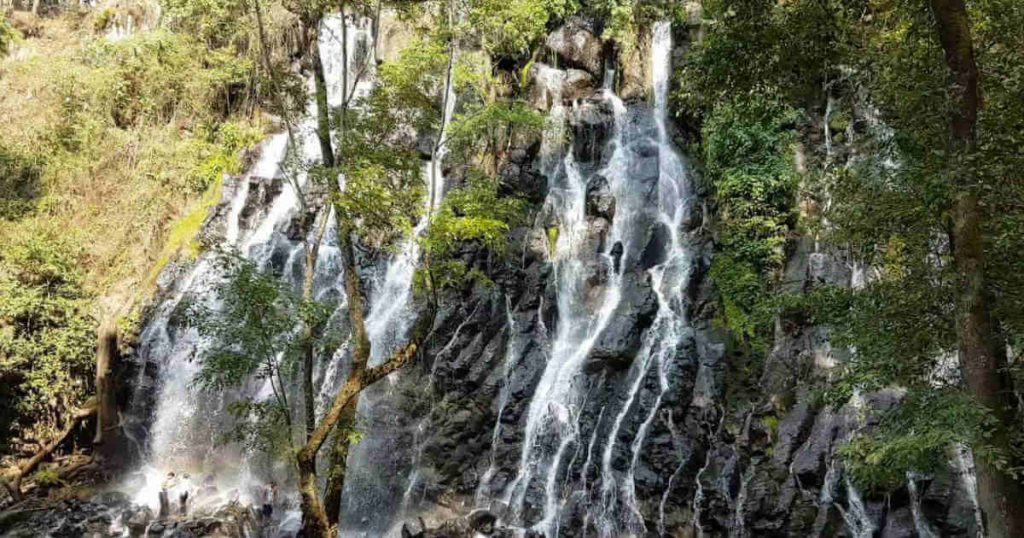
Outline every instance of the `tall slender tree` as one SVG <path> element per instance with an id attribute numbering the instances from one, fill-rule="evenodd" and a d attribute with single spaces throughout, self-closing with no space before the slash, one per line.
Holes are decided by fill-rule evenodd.
<path id="1" fill-rule="evenodd" d="M 1006 450 L 1010 449 L 1009 433 L 1015 426 L 1013 393 L 1006 371 L 1006 348 L 994 325 L 985 270 L 984 240 L 982 233 L 984 215 L 976 192 L 981 186 L 971 172 L 971 154 L 975 151 L 978 116 L 982 101 L 969 17 L 964 0 L 929 0 L 949 72 L 954 106 L 950 118 L 949 152 L 953 171 L 953 199 L 951 243 L 959 287 L 956 322 L 959 353 L 963 378 L 969 391 L 996 416 L 999 426 L 991 445 Z M 988 535 L 995 537 L 1024 536 L 1024 487 L 1012 476 L 984 457 L 979 457 L 977 468 L 980 504 L 984 513 Z"/>

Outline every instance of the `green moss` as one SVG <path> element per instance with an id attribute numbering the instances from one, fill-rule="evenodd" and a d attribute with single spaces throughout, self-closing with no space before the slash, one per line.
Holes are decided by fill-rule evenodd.
<path id="1" fill-rule="evenodd" d="M 93 29 L 97 32 L 102 32 L 109 28 L 116 15 L 116 10 L 112 7 L 106 7 L 95 14 L 93 20 Z"/>
<path id="2" fill-rule="evenodd" d="M 11 47 L 18 39 L 18 32 L 8 23 L 4 14 L 0 12 L 0 57 L 6 55 L 9 51 Z"/>
<path id="3" fill-rule="evenodd" d="M 553 255 L 555 251 L 559 234 L 559 228 L 556 226 L 551 226 L 547 228 L 546 233 L 548 241 L 549 253 Z"/>
<path id="4" fill-rule="evenodd" d="M 37 484 L 41 486 L 52 486 L 58 484 L 60 480 L 57 470 L 51 467 L 45 467 L 32 474 L 32 480 Z"/>
<path id="5" fill-rule="evenodd" d="M 769 415 L 762 418 L 762 422 L 763 420 L 764 425 L 768 430 L 773 441 L 777 438 L 778 429 L 779 425 L 779 418 L 773 415 Z"/>
<path id="6" fill-rule="evenodd" d="M 210 185 L 200 200 L 182 217 L 174 222 L 169 231 L 161 253 L 151 271 L 149 281 L 154 281 L 164 267 L 177 256 L 183 256 L 188 260 L 193 260 L 200 254 L 202 246 L 198 238 L 199 233 L 211 208 L 215 206 L 221 198 L 222 184 L 222 179 L 219 175 Z"/>

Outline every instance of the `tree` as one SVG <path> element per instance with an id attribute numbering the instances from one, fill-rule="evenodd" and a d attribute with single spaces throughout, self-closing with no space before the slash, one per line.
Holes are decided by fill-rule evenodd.
<path id="1" fill-rule="evenodd" d="M 0 353 L 0 373 L 4 395 L 0 409 L 0 427 L 6 440 L 19 436 L 34 441 L 41 447 L 4 477 L 3 484 L 15 499 L 21 498 L 21 481 L 75 431 L 81 421 L 96 414 L 96 403 L 85 396 L 91 392 L 89 375 L 92 360 L 93 320 L 88 313 L 89 294 L 83 290 L 74 245 L 51 231 L 37 236 L 4 237 L 0 250 Z"/>
<path id="2" fill-rule="evenodd" d="M 704 121 L 701 144 L 719 208 L 734 211 L 722 216 L 723 239 L 714 264 L 759 252 L 725 237 L 739 209 L 750 206 L 750 197 L 733 200 L 712 152 L 716 140 L 748 145 L 759 140 L 758 115 L 748 105 L 728 123 L 719 120 L 734 100 L 766 99 L 797 113 L 789 127 L 802 149 L 801 187 L 806 209 L 799 226 L 842 249 L 871 273 L 856 289 L 820 285 L 799 298 L 781 294 L 771 272 L 752 272 L 765 280 L 729 278 L 741 273 L 722 272 L 716 280 L 769 286 L 755 301 L 744 300 L 744 286 L 718 286 L 724 303 L 742 306 L 726 318 L 757 320 L 758 304 L 772 314 L 801 323 L 829 325 L 832 348 L 854 350 L 840 364 L 826 391 L 833 403 L 844 403 L 853 393 L 897 385 L 908 389 L 903 403 L 876 427 L 861 433 L 842 451 L 853 478 L 873 489 L 905 488 L 907 471 L 934 472 L 947 467 L 949 448 L 957 443 L 971 446 L 979 463 L 979 490 L 989 529 L 994 535 L 1020 535 L 1018 508 L 1006 500 L 1019 497 L 1019 417 L 1011 375 L 1019 372 L 1019 360 L 1007 361 L 1005 341 L 1018 342 L 1024 326 L 1018 313 L 1024 283 L 1011 268 L 1020 262 L 1024 218 L 1014 177 L 1021 161 L 1017 136 L 1022 122 L 1018 78 L 1024 69 L 1019 28 L 1024 19 L 1019 3 L 985 0 L 968 5 L 958 0 L 933 0 L 926 6 L 914 0 L 876 1 L 847 0 L 776 2 L 760 0 L 725 0 L 710 5 L 708 35 L 691 53 L 678 97 L 686 117 Z M 753 189 L 771 179 L 771 169 L 753 169 L 746 177 L 734 176 L 740 187 Z M 959 375 L 949 376 L 942 360 L 952 352 L 960 357 Z M 744 217 L 752 222 L 772 215 L 756 207 Z M 775 148 L 768 153 L 784 159 L 787 148 Z"/>
<path id="3" fill-rule="evenodd" d="M 984 218 L 976 189 L 982 187 L 971 175 L 970 158 L 976 144 L 976 128 L 981 100 L 978 69 L 975 61 L 971 28 L 964 0 L 931 0 L 931 7 L 950 74 L 953 109 L 950 120 L 949 150 L 954 170 L 952 224 L 950 238 L 960 291 L 957 302 L 957 335 L 962 374 L 967 387 L 977 400 L 994 414 L 999 426 L 991 445 L 1008 450 L 1010 446 L 1009 432 L 1016 427 L 1015 404 L 1006 370 L 1005 343 L 995 329 L 992 319 L 988 283 L 985 274 Z M 1024 496 L 1024 486 L 1005 470 L 983 457 L 978 466 L 979 502 L 986 516 L 987 530 L 993 537 L 1024 536 L 1024 505 L 1019 502 Z"/>
<path id="4" fill-rule="evenodd" d="M 16 36 L 15 31 L 7 20 L 5 15 L 0 15 L 0 57 L 5 56 L 10 51 L 11 47 L 15 40 Z"/>
<path id="5" fill-rule="evenodd" d="M 315 38 L 329 5 L 310 2 L 288 6 L 303 19 L 308 39 L 321 154 L 319 163 L 291 163 L 287 175 L 303 206 L 306 268 L 301 291 L 289 290 L 242 260 L 234 259 L 225 266 L 230 277 L 222 292 L 223 312 L 203 316 L 205 330 L 218 343 L 207 353 L 199 380 L 205 388 L 218 391 L 256 376 L 272 388 L 273 397 L 266 401 L 239 401 L 233 405 L 239 425 L 236 438 L 275 453 L 290 453 L 295 457 L 303 515 L 303 536 L 329 536 L 338 523 L 348 450 L 352 441 L 359 393 L 416 357 L 432 327 L 442 291 L 482 276 L 478 269 L 466 267 L 456 259 L 459 245 L 472 244 L 501 253 L 510 223 L 519 218 L 524 203 L 507 195 L 492 175 L 502 161 L 509 144 L 527 144 L 540 133 L 541 118 L 518 103 L 515 96 L 504 102 L 494 99 L 496 79 L 475 68 L 479 56 L 463 61 L 457 45 L 465 35 L 454 3 L 423 4 L 413 9 L 436 9 L 439 23 L 393 61 L 378 66 L 374 91 L 357 103 L 351 90 L 336 109 L 328 109 L 326 82 L 316 61 L 320 42 Z M 366 287 L 356 261 L 359 250 L 381 250 L 409 240 L 420 243 L 414 289 L 416 320 L 402 344 L 376 366 L 369 363 L 374 351 L 365 326 Z M 350 354 L 349 372 L 322 417 L 315 414 L 312 375 L 316 362 L 331 357 L 336 334 L 324 327 L 326 307 L 313 301 L 313 279 L 321 243 L 329 233 L 336 233 L 346 290 Z M 455 151 L 450 160 L 464 169 L 445 202 L 436 197 L 427 207 L 424 168 L 416 142 L 404 134 L 411 132 L 432 136 L 431 158 L 440 163 L 449 147 Z M 325 443 L 331 447 L 324 491 L 318 488 L 317 458 Z M 450 118 L 456 92 L 468 99 L 467 112 Z M 366 72 L 345 73 L 343 87 L 351 89 Z M 410 238 L 414 221 L 427 219 L 420 236 Z M 344 1 L 340 10 L 364 11 L 368 7 Z M 347 47 L 342 48 L 342 63 L 349 65 Z M 305 185 L 299 183 L 302 170 L 309 178 Z M 333 231 L 326 226 L 330 219 L 338 225 Z M 488 156 L 489 149 L 497 150 L 499 157 Z"/>

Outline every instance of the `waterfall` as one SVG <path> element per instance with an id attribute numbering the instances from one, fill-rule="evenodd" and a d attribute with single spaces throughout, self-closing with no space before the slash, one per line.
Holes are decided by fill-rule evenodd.
<path id="1" fill-rule="evenodd" d="M 919 538 L 934 538 L 938 535 L 932 529 L 922 512 L 920 495 L 918 489 L 917 481 L 919 477 L 916 473 L 907 473 L 907 487 L 910 498 L 910 505 L 916 532 L 917 531 Z"/>
<path id="2" fill-rule="evenodd" d="M 518 473 L 506 494 L 512 496 L 513 514 L 520 515 L 527 491 L 535 474 L 547 473 L 550 478 L 545 487 L 545 509 L 543 523 L 539 526 L 549 535 L 553 535 L 555 523 L 553 481 L 558 472 L 558 465 L 569 444 L 575 441 L 578 431 L 570 421 L 569 410 L 575 406 L 576 380 L 583 362 L 614 311 L 620 298 L 621 271 L 611 275 L 596 309 L 596 316 L 590 317 L 592 306 L 587 304 L 584 283 L 587 275 L 582 250 L 587 243 L 588 224 L 585 218 L 586 185 L 571 151 L 566 151 L 560 169 L 552 170 L 549 179 L 552 185 L 548 200 L 558 216 L 558 236 L 553 255 L 558 292 L 558 320 L 550 358 L 529 405 Z M 621 101 L 608 91 L 606 98 L 613 105 L 615 132 L 612 145 L 616 148 L 605 172 L 616 187 L 622 187 L 625 173 L 622 144 L 626 110 Z M 622 235 L 620 222 L 627 220 L 617 218 L 601 256 L 611 265 L 610 246 Z M 557 448 L 552 456 L 540 444 L 550 444 L 553 440 Z M 552 118 L 560 118 L 560 111 L 552 111 Z"/>
<path id="3" fill-rule="evenodd" d="M 511 299 L 505 297 L 506 338 L 493 406 L 497 415 L 489 432 L 490 450 L 481 454 L 478 482 L 471 502 L 483 507 L 493 500 L 508 506 L 504 521 L 551 537 L 579 523 L 603 537 L 644 535 L 655 520 L 660 527 L 673 484 L 686 461 L 681 454 L 677 472 L 652 486 L 644 477 L 647 449 L 653 436 L 675 436 L 670 396 L 679 386 L 680 365 L 696 360 L 684 350 L 692 335 L 685 296 L 695 255 L 687 233 L 691 188 L 686 162 L 673 145 L 667 117 L 672 42 L 670 24 L 660 22 L 652 28 L 652 101 L 625 103 L 611 88 L 615 73 L 609 69 L 604 89 L 588 100 L 566 104 L 561 95 L 566 72 L 537 64 L 536 79 L 547 91 L 552 107 L 542 143 L 540 168 L 550 185 L 543 209 L 557 233 L 548 236 L 556 315 L 549 334 L 542 299 L 535 318 L 544 335 L 543 358 L 531 395 L 516 412 L 519 423 L 502 423 L 511 403 L 510 385 L 525 345 Z M 160 366 L 152 431 L 139 498 L 155 505 L 159 479 L 167 469 L 191 468 L 216 474 L 224 489 L 245 500 L 251 488 L 287 468 L 271 469 L 237 446 L 214 446 L 213 439 L 230 423 L 225 407 L 234 396 L 259 395 L 269 387 L 253 382 L 231 394 L 214 397 L 193 391 L 190 385 L 205 345 L 194 330 L 176 327 L 175 314 L 189 299 L 210 300 L 208 291 L 222 279 L 209 255 L 203 255 L 178 284 L 143 332 L 140 356 Z M 402 426 L 392 405 L 400 399 L 392 379 L 362 393 L 358 410 L 365 437 L 350 450 L 342 511 L 344 536 L 381 535 L 394 530 L 395 516 L 415 509 L 417 486 L 425 480 L 420 460 L 429 416 Z M 315 103 L 311 103 L 293 141 L 286 133 L 272 136 L 264 144 L 260 159 L 244 176 L 225 207 L 225 243 L 297 287 L 301 284 L 303 244 L 286 232 L 303 207 L 304 171 L 285 177 L 290 160 L 313 161 L 320 155 L 315 129 Z M 418 240 L 444 198 L 445 131 L 456 106 L 453 73 L 447 73 L 438 141 L 421 174 L 428 188 L 421 219 L 370 284 L 366 325 L 372 345 L 371 365 L 379 364 L 404 342 L 416 317 L 411 286 L 421 254 Z M 357 66 L 374 65 L 371 25 L 360 19 L 335 17 L 325 19 L 321 42 L 330 105 L 368 94 L 373 82 L 350 77 Z M 328 241 L 322 248 L 315 293 L 339 300 L 331 320 L 344 324 L 347 305 L 336 243 Z M 645 308 L 650 310 L 633 350 L 608 352 L 607 336 L 626 318 Z M 344 345 L 314 375 L 320 386 L 318 410 L 343 378 L 348 354 Z M 584 117 L 599 117 L 609 129 L 591 158 L 577 151 L 584 140 L 572 140 Z M 614 203 L 608 214 L 596 215 L 588 207 L 592 190 L 603 184 Z M 516 427 L 522 439 L 508 462 L 497 446 Z M 654 508 L 641 506 L 653 486 L 660 501 Z M 351 56 L 348 65 L 341 63 L 342 36 Z M 455 343 L 464 322 L 440 355 Z M 336 218 L 328 211 L 319 218 Z"/>
<path id="4" fill-rule="evenodd" d="M 392 519 L 405 510 L 408 500 L 397 503 L 392 501 L 409 497 L 418 478 L 415 462 L 418 452 L 418 446 L 410 446 L 394 423 L 396 419 L 385 404 L 395 395 L 390 391 L 395 382 L 393 378 L 366 389 L 360 395 L 358 414 L 360 422 L 375 424 L 350 450 L 342 507 L 343 535 L 361 535 L 367 533 L 384 533 L 391 527 Z M 370 366 L 376 366 L 385 361 L 406 339 L 416 317 L 416 310 L 413 306 L 413 281 L 420 256 L 419 240 L 443 200 L 445 184 L 443 161 L 448 152 L 445 136 L 456 106 L 454 69 L 448 69 L 443 90 L 441 127 L 433 154 L 423 167 L 423 177 L 427 186 L 423 214 L 394 257 L 389 262 L 383 277 L 370 295 L 369 312 L 365 322 L 371 346 Z M 418 434 L 414 434 L 411 445 L 417 445 Z"/>
<path id="5" fill-rule="evenodd" d="M 961 482 L 961 486 L 967 494 L 970 501 L 974 516 L 976 527 L 976 536 L 983 536 L 985 527 L 984 522 L 984 515 L 980 507 L 978 496 L 978 486 L 973 454 L 972 450 L 968 447 L 964 445 L 957 445 L 954 449 L 955 454 L 952 463 L 958 477 Z"/>
<path id="6" fill-rule="evenodd" d="M 558 315 L 548 360 L 528 406 L 516 474 L 504 492 L 503 500 L 509 504 L 508 519 L 552 537 L 573 517 L 566 508 L 581 503 L 583 525 L 592 525 L 600 536 L 640 536 L 648 530 L 637 499 L 636 473 L 643 460 L 645 441 L 659 419 L 663 397 L 673 388 L 676 361 L 690 359 L 680 355 L 681 346 L 693 335 L 686 314 L 685 294 L 693 256 L 684 231 L 689 209 L 690 185 L 685 163 L 672 144 L 667 123 L 672 28 L 666 22 L 654 25 L 652 39 L 653 106 L 624 103 L 607 85 L 597 101 L 565 106 L 560 95 L 561 72 L 539 65 L 535 74 L 552 103 L 549 128 L 542 144 L 542 166 L 550 185 L 545 207 L 557 225 L 557 236 L 551 256 L 557 292 Z M 657 309 L 624 378 L 591 380 L 583 366 L 594 362 L 593 352 L 612 323 L 643 299 L 635 291 L 649 287 Z M 578 160 L 572 147 L 563 147 L 565 124 L 596 108 L 611 113 L 611 131 L 600 167 Z M 593 231 L 602 225 L 586 212 L 588 191 L 598 181 L 606 181 L 615 205 L 610 226 L 600 239 L 597 253 L 591 250 Z M 592 500 L 588 473 L 594 465 L 599 473 Z M 653 236 L 661 239 L 654 261 L 640 259 L 650 254 Z"/>
<path id="7" fill-rule="evenodd" d="M 659 409 L 663 397 L 670 388 L 668 369 L 689 327 L 683 302 L 683 290 L 688 281 L 691 258 L 690 252 L 681 235 L 689 189 L 685 167 L 668 138 L 666 127 L 668 83 L 670 70 L 671 32 L 669 23 L 662 22 L 653 26 L 652 55 L 659 166 L 658 191 L 658 223 L 668 230 L 669 243 L 665 260 L 649 270 L 658 305 L 657 317 L 647 333 L 632 374 L 633 380 L 626 400 L 608 437 L 602 462 L 602 509 L 605 514 L 614 513 L 618 495 L 622 495 L 623 508 L 628 511 L 630 533 L 642 534 L 646 529 L 637 505 L 634 475 L 646 435 Z M 630 464 L 620 484 L 611 464 L 618 434 L 638 395 L 650 368 L 655 368 L 658 381 L 658 393 L 630 446 Z M 601 530 L 602 536 L 613 536 L 619 531 L 609 519 Z"/>
<path id="8" fill-rule="evenodd" d="M 499 392 L 498 409 L 491 437 L 491 448 L 488 467 L 480 480 L 475 497 L 475 504 L 480 507 L 489 493 L 492 478 L 497 470 L 495 453 L 500 439 L 502 417 L 508 403 L 509 395 L 509 385 L 512 367 L 516 356 L 516 328 L 515 320 L 512 310 L 511 300 L 505 295 L 507 341 L 502 370 L 501 386 Z"/>
<path id="9" fill-rule="evenodd" d="M 268 384 L 251 381 L 227 394 L 207 394 L 193 387 L 193 379 L 201 364 L 197 359 L 210 345 L 193 327 L 183 326 L 180 319 L 189 303 L 198 302 L 215 312 L 219 307 L 213 290 L 223 283 L 225 277 L 214 260 L 215 252 L 203 253 L 184 275 L 176 277 L 172 290 L 156 305 L 140 335 L 138 354 L 143 364 L 126 421 L 134 439 L 149 439 L 139 445 L 142 461 L 138 470 L 127 478 L 123 488 L 133 492 L 134 502 L 157 508 L 161 480 L 168 471 L 185 472 L 217 484 L 218 498 L 208 500 L 211 505 L 236 500 L 252 502 L 254 489 L 272 477 L 289 473 L 286 462 L 268 468 L 260 458 L 234 443 L 221 443 L 222 434 L 230 430 L 233 420 L 226 406 L 237 398 L 258 397 L 270 390 Z M 315 100 L 309 99 L 305 116 L 292 128 L 294 138 L 287 133 L 274 134 L 261 144 L 259 158 L 236 183 L 225 180 L 226 202 L 222 248 L 233 248 L 264 270 L 273 271 L 296 290 L 301 289 L 304 241 L 288 231 L 302 207 L 307 165 L 320 160 L 320 150 L 317 142 Z M 348 65 L 343 65 L 339 38 L 343 24 L 351 41 L 350 50 L 372 51 L 369 22 L 332 15 L 324 19 L 320 40 L 329 90 L 337 103 L 341 92 L 341 73 L 359 66 L 366 78 L 350 78 L 354 95 L 364 95 L 372 87 L 372 56 L 351 57 Z M 321 246 L 319 261 L 314 276 L 314 293 L 319 300 L 331 299 L 338 304 L 331 323 L 344 317 L 346 302 L 337 245 L 328 237 Z M 337 376 L 339 353 L 330 361 L 313 374 L 327 386 Z M 146 381 L 147 372 L 156 370 L 156 380 Z M 317 218 L 334 219 L 330 210 Z"/>

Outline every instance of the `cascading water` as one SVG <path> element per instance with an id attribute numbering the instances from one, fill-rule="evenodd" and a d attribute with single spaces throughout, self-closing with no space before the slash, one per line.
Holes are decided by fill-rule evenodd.
<path id="1" fill-rule="evenodd" d="M 343 535 L 363 535 L 387 532 L 396 513 L 401 512 L 406 503 L 395 503 L 394 498 L 403 499 L 412 488 L 417 477 L 414 470 L 408 471 L 410 460 L 416 457 L 415 436 L 410 444 L 381 403 L 390 397 L 392 381 L 386 381 L 362 391 L 357 412 L 360 422 L 374 424 L 350 451 L 342 507 Z M 445 180 L 442 170 L 444 159 L 448 151 L 445 139 L 446 129 L 452 118 L 456 104 L 454 69 L 449 69 L 444 82 L 441 125 L 437 143 L 432 156 L 423 166 L 423 174 L 427 187 L 423 214 L 410 235 L 400 247 L 398 254 L 391 259 L 384 274 L 371 294 L 369 312 L 365 322 L 371 346 L 370 367 L 375 366 L 385 361 L 405 340 L 416 317 L 416 311 L 412 304 L 413 281 L 420 256 L 420 236 L 425 232 L 432 214 L 439 208 L 444 196 Z M 412 472 L 404 481 L 405 472 Z"/>
<path id="2" fill-rule="evenodd" d="M 506 329 L 508 333 L 508 337 L 502 369 L 502 384 L 499 390 L 499 399 L 497 416 L 491 436 L 491 451 L 489 457 L 489 465 L 479 482 L 475 496 L 475 505 L 483 505 L 485 499 L 488 494 L 492 479 L 497 470 L 495 458 L 495 451 L 498 445 L 501 432 L 502 418 L 508 402 L 509 394 L 509 386 L 511 371 L 514 364 L 514 359 L 517 355 L 516 350 L 516 326 L 511 303 L 507 295 L 505 299 L 506 313 Z"/>
<path id="3" fill-rule="evenodd" d="M 655 25 L 652 43 L 654 106 L 626 105 L 607 87 L 595 101 L 564 107 L 559 90 L 557 72 L 540 65 L 536 76 L 545 87 L 552 88 L 550 120 L 556 124 L 547 131 L 540 156 L 550 185 L 545 207 L 552 215 L 558 232 L 551 255 L 557 290 L 558 315 L 548 360 L 528 406 L 517 472 L 500 499 L 509 504 L 508 519 L 554 537 L 572 516 L 568 508 L 574 503 L 589 504 L 580 518 L 603 536 L 643 535 L 646 527 L 637 499 L 634 475 L 642 458 L 646 436 L 658 418 L 663 395 L 671 389 L 682 342 L 691 336 L 685 308 L 684 290 L 689 279 L 692 254 L 683 230 L 688 215 L 689 187 L 686 166 L 671 144 L 666 125 L 666 115 L 671 43 L 668 23 Z M 613 322 L 648 296 L 656 311 L 625 376 L 608 380 L 585 373 Z M 596 108 L 611 113 L 612 131 L 600 167 L 578 161 L 574 147 L 562 148 L 562 124 Z M 615 203 L 609 229 L 595 240 L 595 231 L 603 225 L 588 212 L 588 191 L 604 181 Z M 589 481 L 596 489 L 597 499 L 590 499 Z M 598 471 L 597 480 L 590 480 L 593 466 Z"/>
<path id="4" fill-rule="evenodd" d="M 621 503 L 628 519 L 627 527 L 631 533 L 642 534 L 646 529 L 637 505 L 634 475 L 645 437 L 659 409 L 663 397 L 670 388 L 669 371 L 671 361 L 675 359 L 681 342 L 688 336 L 689 326 L 682 293 L 688 281 L 692 258 L 690 251 L 681 234 L 689 200 L 689 188 L 684 164 L 670 143 L 666 128 L 667 104 L 670 67 L 671 29 L 669 23 L 659 23 L 654 26 L 652 40 L 652 55 L 659 168 L 658 191 L 658 222 L 666 229 L 669 240 L 664 261 L 649 270 L 658 305 L 657 315 L 647 334 L 631 375 L 633 379 L 626 402 L 623 406 L 608 437 L 602 462 L 602 510 L 606 516 L 616 511 L 616 504 Z M 617 437 L 623 422 L 631 410 L 650 368 L 655 368 L 658 382 L 658 393 L 629 448 L 632 455 L 628 469 L 620 484 L 613 469 L 612 461 Z M 615 521 L 606 520 L 600 529 L 602 535 L 611 536 L 617 532 Z"/>
<path id="5" fill-rule="evenodd" d="M 287 468 L 267 468 L 251 463 L 256 456 L 236 445 L 219 443 L 223 433 L 231 429 L 231 418 L 226 405 L 237 397 L 259 397 L 268 390 L 267 384 L 251 381 L 230 394 L 211 396 L 193 387 L 193 378 L 199 368 L 198 358 L 209 345 L 194 328 L 183 325 L 181 319 L 190 302 L 200 302 L 216 312 L 216 295 L 209 292 L 223 282 L 224 276 L 214 259 L 215 253 L 203 253 L 185 275 L 178 277 L 173 291 L 155 310 L 140 336 L 139 357 L 145 364 L 156 366 L 157 378 L 153 384 L 140 378 L 132 403 L 129 428 L 135 439 L 149 438 L 139 446 L 142 463 L 139 471 L 128 478 L 125 488 L 135 492 L 135 502 L 156 508 L 161 480 L 168 471 L 184 472 L 215 483 L 218 496 L 203 501 L 212 506 L 236 499 L 251 502 L 253 489 L 278 474 L 287 475 Z M 276 272 L 297 291 L 302 287 L 304 240 L 290 231 L 294 218 L 305 209 L 302 190 L 306 189 L 306 167 L 321 157 L 316 135 L 316 108 L 311 100 L 303 119 L 288 133 L 275 134 L 262 144 L 259 159 L 233 187 L 225 216 L 222 248 L 234 248 L 263 270 Z M 349 77 L 348 93 L 358 96 L 368 91 L 374 62 L 368 21 L 331 16 L 324 19 L 320 40 L 331 104 L 341 103 L 343 70 L 364 72 L 362 77 Z M 337 246 L 329 236 L 322 245 L 314 277 L 314 296 L 337 304 L 331 323 L 343 319 L 346 302 Z M 338 355 L 313 375 L 327 386 L 338 366 Z M 343 24 L 350 40 L 349 51 L 355 50 L 347 66 L 341 64 L 341 37 Z M 317 219 L 333 219 L 331 212 L 322 212 Z M 151 423 L 146 424 L 147 414 L 151 413 Z M 142 368 L 142 376 L 153 367 Z"/>

